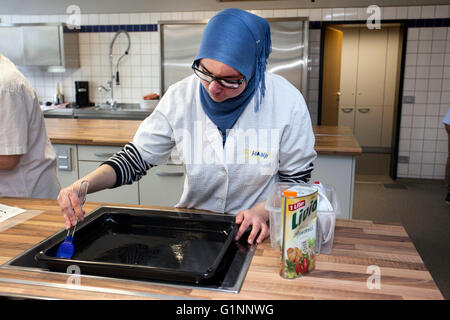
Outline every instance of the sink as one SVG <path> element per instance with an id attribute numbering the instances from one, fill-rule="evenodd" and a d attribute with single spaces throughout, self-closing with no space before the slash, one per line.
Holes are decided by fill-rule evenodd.
<path id="1" fill-rule="evenodd" d="M 129 103 L 119 103 L 115 109 L 111 109 L 102 105 L 98 105 L 90 107 L 86 107 L 75 109 L 68 108 L 64 109 L 56 109 L 44 111 L 44 117 L 51 118 L 98 119 L 106 119 L 129 120 L 143 120 L 152 113 L 153 109 L 148 110 L 144 109 L 141 109 L 139 104 Z M 159 101 L 160 100 L 155 100 L 155 106 Z"/>

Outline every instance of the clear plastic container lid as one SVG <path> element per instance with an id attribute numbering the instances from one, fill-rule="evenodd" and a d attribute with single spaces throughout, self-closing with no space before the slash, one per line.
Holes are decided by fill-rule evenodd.
<path id="1" fill-rule="evenodd" d="M 314 188 L 318 190 L 318 205 L 317 212 L 319 220 L 325 221 L 325 215 L 330 218 L 335 218 L 335 216 L 340 214 L 340 209 L 336 194 L 334 187 L 316 182 L 313 184 L 304 184 L 284 182 L 277 182 L 271 186 L 265 206 L 266 210 L 268 210 L 270 214 L 270 238 L 272 247 L 279 251 L 280 251 L 280 240 L 281 228 L 280 224 L 281 212 L 281 198 L 284 192 L 289 189 L 301 186 L 310 187 Z M 327 229 L 331 229 L 327 233 L 333 235 L 334 233 L 334 219 L 332 225 L 327 223 Z M 322 225 L 321 221 L 318 221 L 319 229 Z M 316 247 L 320 248 L 320 244 Z"/>

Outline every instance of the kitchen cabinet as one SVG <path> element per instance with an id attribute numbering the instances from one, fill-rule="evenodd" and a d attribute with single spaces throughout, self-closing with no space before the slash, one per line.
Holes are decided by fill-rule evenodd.
<path id="1" fill-rule="evenodd" d="M 185 177 L 185 170 L 183 165 L 162 165 L 151 168 L 139 182 L 140 190 L 139 189 L 140 204 L 144 205 L 167 206 L 174 206 L 180 199 L 183 192 Z"/>
<path id="2" fill-rule="evenodd" d="M 16 24 L 0 26 L 0 51 L 14 63 L 19 66 L 32 67 L 46 67 L 47 70 L 64 72 L 66 68 L 77 68 L 80 66 L 78 33 L 67 32 L 64 28 L 64 24 L 54 23 L 45 24 L 41 23 L 34 23 L 32 24 Z"/>
<path id="3" fill-rule="evenodd" d="M 357 106 L 355 109 L 355 117 L 354 132 L 357 137 L 358 141 L 362 146 L 369 147 L 381 147 L 382 127 L 382 122 L 383 106 L 373 106 Z"/>
<path id="4" fill-rule="evenodd" d="M 357 28 L 341 28 L 344 33 L 343 39 L 341 69 L 339 115 L 338 126 L 347 126 L 353 129 L 354 134 L 361 146 L 377 148 L 391 148 L 393 121 L 393 116 L 397 102 L 399 72 L 401 49 L 401 36 L 399 27 L 388 27 L 378 30 L 373 30 Z"/>
<path id="5" fill-rule="evenodd" d="M 355 156 L 329 155 L 319 155 L 314 162 L 314 169 L 312 173 L 310 182 L 318 181 L 324 184 L 334 186 L 340 207 L 341 213 L 337 218 L 344 219 L 352 219 L 353 197 L 355 170 Z"/>
<path id="6" fill-rule="evenodd" d="M 138 183 L 134 183 L 130 185 L 125 185 L 118 188 L 110 189 L 106 189 L 98 192 L 92 193 L 87 196 L 87 201 L 93 201 L 114 203 L 129 204 L 139 204 L 139 187 Z M 79 161 L 79 174 L 80 178 L 84 176 L 90 172 L 96 169 L 101 163 L 100 161 Z"/>
<path id="7" fill-rule="evenodd" d="M 179 200 L 183 191 L 185 177 L 183 165 L 169 163 L 171 164 L 162 165 L 151 168 L 141 180 L 130 185 L 125 185 L 118 188 L 102 190 L 98 192 L 89 194 L 86 200 L 90 201 L 129 204 L 140 204 L 160 206 L 174 206 Z M 53 144 L 57 157 L 57 175 L 62 188 L 70 185 L 70 184 L 94 170 L 115 153 L 119 152 L 123 148 L 115 146 L 73 145 L 67 144 Z"/>

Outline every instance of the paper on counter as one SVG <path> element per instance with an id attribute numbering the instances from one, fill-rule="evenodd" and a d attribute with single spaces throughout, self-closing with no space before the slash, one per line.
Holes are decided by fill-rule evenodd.
<path id="1" fill-rule="evenodd" d="M 2 204 L 0 204 L 0 223 L 17 215 L 26 211 L 26 210 L 16 207 L 7 206 Z"/>

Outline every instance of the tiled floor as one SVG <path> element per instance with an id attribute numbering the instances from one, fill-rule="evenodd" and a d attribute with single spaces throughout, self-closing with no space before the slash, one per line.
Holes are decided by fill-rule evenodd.
<path id="1" fill-rule="evenodd" d="M 356 160 L 356 173 L 354 197 L 353 218 L 358 219 L 392 222 L 399 223 L 403 225 L 413 242 L 439 288 L 446 299 L 450 299 L 450 234 L 448 230 L 450 223 L 450 205 L 446 204 L 444 200 L 446 189 L 443 181 L 437 180 L 398 179 L 394 181 L 388 176 L 389 160 L 389 155 L 383 154 L 364 154 Z"/>

